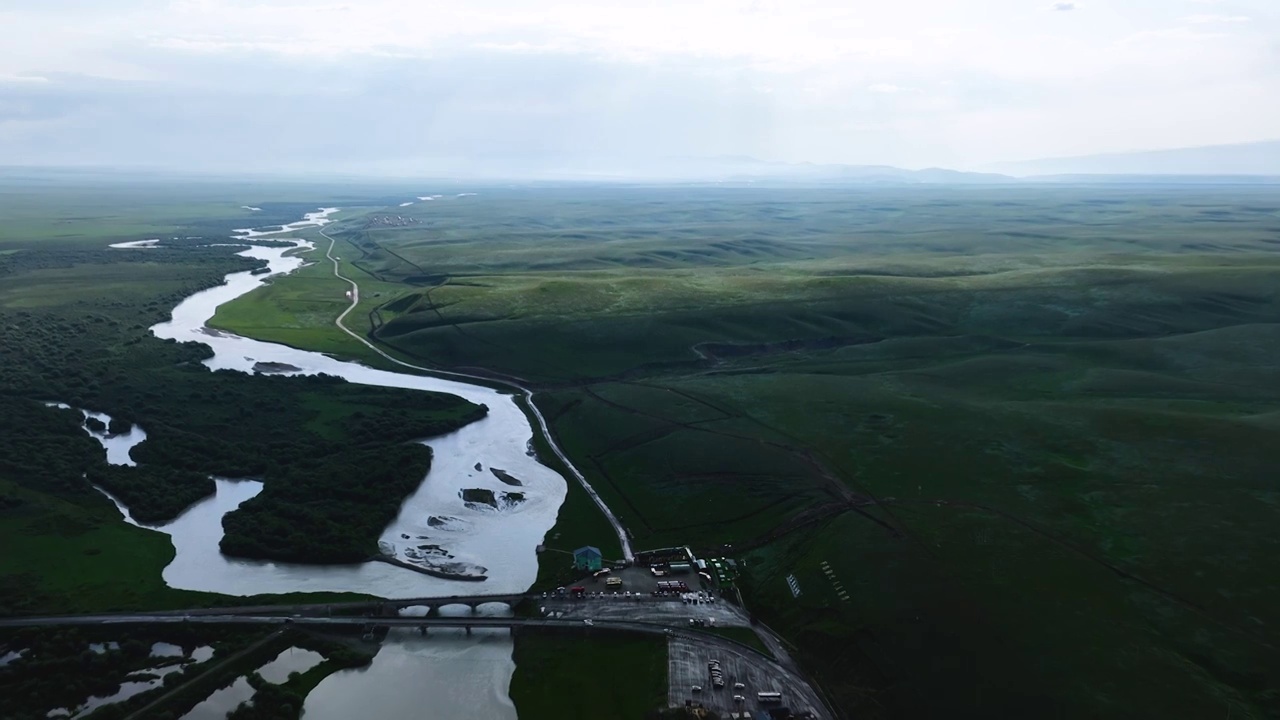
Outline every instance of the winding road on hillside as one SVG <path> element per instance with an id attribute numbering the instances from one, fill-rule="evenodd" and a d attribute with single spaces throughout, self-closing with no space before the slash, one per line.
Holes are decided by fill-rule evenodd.
<path id="1" fill-rule="evenodd" d="M 514 382 L 418 366 L 395 358 L 343 324 L 344 319 L 359 304 L 359 286 L 354 280 L 341 274 L 339 259 L 333 255 L 336 239 L 321 228 L 319 234 L 331 241 L 325 255 L 333 264 L 334 275 L 351 286 L 350 304 L 335 320 L 335 325 L 342 331 L 389 361 L 398 365 L 430 374 L 447 376 L 482 382 L 498 382 L 522 393 L 528 407 L 536 419 L 542 436 L 563 465 L 570 471 L 605 516 L 616 532 L 625 561 L 632 561 L 634 556 L 627 530 L 585 477 L 569 459 L 552 436 L 547 422 L 533 400 L 532 391 Z"/>

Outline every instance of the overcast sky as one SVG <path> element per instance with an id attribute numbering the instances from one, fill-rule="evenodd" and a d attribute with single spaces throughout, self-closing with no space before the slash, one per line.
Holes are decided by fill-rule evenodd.
<path id="1" fill-rule="evenodd" d="M 1280 3 L 1275 0 L 594 0 L 287 0 L 0 0 L 0 164 L 117 164 L 218 169 L 332 170 L 431 174 L 472 168 L 529 169 L 638 167 L 665 157 L 747 155 L 772 160 L 971 168 L 1002 160 L 1260 140 L 1280 136 Z"/>

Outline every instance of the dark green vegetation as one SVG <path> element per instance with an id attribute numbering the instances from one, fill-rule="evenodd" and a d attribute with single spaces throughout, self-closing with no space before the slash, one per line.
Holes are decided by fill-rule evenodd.
<path id="1" fill-rule="evenodd" d="M 556 524 L 544 539 L 544 551 L 539 557 L 539 572 L 533 590 L 549 590 L 566 584 L 580 577 L 582 573 L 573 567 L 572 551 L 585 545 L 593 545 L 599 548 L 606 560 L 622 559 L 622 552 L 613 528 L 591 498 L 551 450 L 540 432 L 534 432 L 533 445 L 539 461 L 556 470 L 567 482 L 566 497 L 559 510 Z"/>
<path id="2" fill-rule="evenodd" d="M 255 691 L 252 701 L 236 708 L 227 716 L 235 720 L 296 720 L 301 717 L 306 695 L 327 676 L 339 670 L 367 666 L 378 648 L 360 644 L 356 634 L 324 635 L 294 630 L 287 630 L 269 635 L 223 663 L 196 677 L 188 684 L 179 686 L 172 695 L 157 698 L 153 707 L 145 708 L 144 717 L 149 713 L 162 720 L 181 718 L 193 707 L 216 690 L 230 685 L 243 676 Z M 305 648 L 321 654 L 325 659 L 304 673 L 292 673 L 286 681 L 279 685 L 267 682 L 256 671 L 289 647 Z"/>
<path id="3" fill-rule="evenodd" d="M 772 658 L 773 654 L 759 637 L 753 629 L 745 627 L 704 627 L 701 631 L 712 633 L 749 647 L 768 657 Z"/>
<path id="4" fill-rule="evenodd" d="M 159 628 L 136 627 L 96 628 L 32 628 L 0 634 L 0 644 L 11 649 L 26 649 L 22 658 L 0 669 L 0 686 L 5 689 L 5 718 L 44 718 L 49 711 L 59 708 L 76 709 L 91 697 L 110 697 L 119 689 L 122 683 L 153 679 L 163 673 L 151 671 L 184 666 L 183 657 L 149 657 L 153 643 L 162 642 L 182 647 L 187 655 L 197 647 L 212 646 L 214 658 L 204 663 L 186 665 L 184 669 L 166 674 L 163 686 L 134 697 L 117 706 L 104 707 L 92 714 L 94 718 L 123 717 L 127 708 L 136 708 L 190 678 L 199 675 L 211 665 L 247 646 L 262 635 L 261 631 L 174 627 Z M 98 644 L 96 653 L 91 644 Z"/>
<path id="5" fill-rule="evenodd" d="M 85 716 L 98 720 L 111 720 L 137 713 L 149 718 L 179 718 L 211 693 L 245 675 L 257 691 L 252 706 L 236 712 L 238 720 L 273 719 L 297 720 L 307 693 L 326 676 L 340 669 L 367 665 L 373 654 L 354 639 L 295 631 L 271 632 L 229 628 L 172 626 L 117 626 L 109 628 L 32 628 L 0 634 L 0 647 L 24 649 L 23 657 L 0 669 L 0 687 L 5 687 L 5 719 L 45 718 L 48 712 L 62 707 L 74 711 L 92 697 L 106 698 L 115 694 L 123 684 L 164 677 L 161 685 L 121 701 L 102 706 Z M 254 671 L 291 646 L 319 652 L 325 659 L 305 673 L 296 673 L 280 686 L 266 682 Z M 182 648 L 184 657 L 150 657 L 153 642 L 172 644 Z M 189 656 L 198 647 L 212 648 L 212 658 L 196 663 Z"/>
<path id="6" fill-rule="evenodd" d="M 208 371 L 202 364 L 207 348 L 157 340 L 148 332 L 182 297 L 220 282 L 223 274 L 256 266 L 224 246 L 130 251 L 109 249 L 91 233 L 42 233 L 16 222 L 0 230 L 0 243 L 9 251 L 0 256 L 0 325 L 4 330 L 4 351 L 0 356 L 0 548 L 0 612 L 30 613 L 204 604 L 209 596 L 167 590 L 158 576 L 174 551 L 164 535 L 124 525 L 112 505 L 90 486 L 95 481 L 117 493 L 141 521 L 164 521 L 212 489 L 208 475 L 262 478 L 264 492 L 227 521 L 226 549 L 245 555 L 316 562 L 355 561 L 373 555 L 378 531 L 394 516 L 404 495 L 423 478 L 430 451 L 409 441 L 449 431 L 483 415 L 484 409 L 453 397 L 356 386 L 331 378 L 291 378 Z M 138 467 L 108 467 L 99 446 L 81 429 L 79 413 L 43 406 L 53 400 L 110 414 L 116 421 L 140 424 L 149 438 L 132 451 Z M 220 204 L 206 199 L 187 208 L 191 219 L 175 226 L 183 236 L 249 224 L 242 215 L 214 223 Z M 75 197 L 52 193 L 37 203 L 52 219 L 75 215 Z M 30 195 L 0 185 L 0 207 L 29 213 Z M 273 206 L 259 202 L 266 216 L 289 222 L 316 204 Z M 164 212 L 184 212 L 177 191 Z M 147 238 L 123 232 L 109 240 Z"/>
<path id="7" fill-rule="evenodd" d="M 161 465 L 148 464 L 140 467 L 116 466 L 95 463 L 86 473 L 85 479 L 92 484 L 103 488 L 122 500 L 135 521 L 145 524 L 161 524 L 175 518 L 185 509 L 197 501 L 214 493 L 214 481 L 207 474 L 197 471 L 176 469 Z"/>
<path id="8" fill-rule="evenodd" d="M 605 717 L 636 720 L 651 717 L 654 711 L 667 705 L 667 645 L 664 637 L 601 632 L 579 634 L 523 632 L 516 636 L 513 658 L 518 669 L 511 682 L 510 695 L 522 720 Z"/>
<path id="9" fill-rule="evenodd" d="M 344 255 L 371 277 L 405 286 L 368 314 L 351 317 L 388 347 L 421 362 L 519 377 L 532 384 L 558 438 L 644 547 L 686 542 L 745 560 L 742 588 L 750 609 L 797 645 L 795 655 L 849 716 L 1266 717 L 1280 715 L 1280 587 L 1272 580 L 1280 539 L 1274 518 L 1280 495 L 1274 470 L 1280 458 L 1280 197 L 1271 188 L 1158 188 L 883 189 L 879 190 L 651 189 L 500 190 L 398 210 L 416 221 L 398 228 L 369 218 L 343 223 Z M 569 536 L 579 514 L 562 514 L 557 531 Z M 803 592 L 794 599 L 784 579 L 793 573 Z"/>

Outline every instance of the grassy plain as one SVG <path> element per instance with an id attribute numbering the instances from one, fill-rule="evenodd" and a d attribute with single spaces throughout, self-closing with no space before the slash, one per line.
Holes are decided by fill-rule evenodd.
<path id="1" fill-rule="evenodd" d="M 298 253 L 307 264 L 290 275 L 286 283 L 270 282 L 264 287 L 219 308 L 210 322 L 210 326 L 265 340 L 356 359 L 376 367 L 391 366 L 383 358 L 336 327 L 334 320 L 350 303 L 346 295 L 350 284 L 334 275 L 332 262 L 325 256 L 331 241 L 312 229 L 297 235 L 313 242 L 315 247 Z M 371 329 L 370 312 L 385 301 L 383 293 L 400 291 L 403 286 L 381 282 L 341 259 L 354 253 L 355 249 L 344 240 L 337 240 L 333 255 L 338 258 L 344 273 L 358 282 L 361 288 L 361 302 L 346 316 L 345 325 L 355 332 L 366 335 Z M 359 209 L 339 213 L 339 218 Z"/>
<path id="2" fill-rule="evenodd" d="M 0 538 L 4 539 L 5 552 L 0 555 L 0 581 L 5 587 L 3 594 L 7 598 L 22 598 L 22 602 L 5 602 L 0 608 L 5 614 L 82 613 L 105 608 L 151 608 L 200 606 L 209 603 L 209 594 L 174 590 L 166 586 L 159 573 L 173 557 L 174 549 L 166 535 L 122 523 L 117 510 L 105 498 L 93 503 L 79 504 L 33 492 L 8 481 L 0 481 L 0 494 L 18 503 L 0 512 Z"/>
<path id="3" fill-rule="evenodd" d="M 622 720 L 642 720 L 667 703 L 667 646 L 665 637 L 608 633 L 578 635 L 523 633 L 516 636 L 513 658 L 518 669 L 511 682 L 510 694 L 520 716 L 528 720 L 607 717 Z"/>
<path id="4" fill-rule="evenodd" d="M 346 228 L 372 274 L 404 286 L 381 310 L 375 336 L 387 346 L 442 367 L 482 367 L 532 382 L 560 440 L 631 529 L 638 547 L 684 542 L 744 558 L 747 604 L 799 646 L 798 656 L 849 714 L 921 717 L 989 711 L 1057 717 L 1230 713 L 1259 718 L 1277 711 L 1276 585 L 1267 578 L 1280 538 L 1272 526 L 1280 371 L 1273 359 L 1280 340 L 1280 200 L 1269 188 L 1062 188 L 870 190 L 646 189 L 500 190 L 397 210 L 418 220 L 408 226 Z M 795 573 L 805 593 L 793 599 L 783 579 Z"/>
<path id="5" fill-rule="evenodd" d="M 359 322 L 392 352 L 443 368 L 480 368 L 531 382 L 557 437 L 632 531 L 637 548 L 680 542 L 741 558 L 747 606 L 797 645 L 797 656 L 849 716 L 1270 717 L 1280 712 L 1276 557 L 1276 432 L 1280 427 L 1280 199 L 1268 188 L 945 188 L 941 189 L 575 188 L 502 189 L 371 212 L 342 223 L 342 257 L 365 275 Z M 334 348 L 332 286 L 317 274 L 280 279 L 218 320 L 240 332 Z M 574 486 L 549 543 L 608 535 Z M 526 677 L 538 666 L 519 658 L 513 698 L 531 708 Z M 792 597 L 786 576 L 795 575 L 803 594 Z"/>

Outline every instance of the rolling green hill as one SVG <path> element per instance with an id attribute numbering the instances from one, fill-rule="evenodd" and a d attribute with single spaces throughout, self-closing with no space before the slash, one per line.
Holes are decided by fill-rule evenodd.
<path id="1" fill-rule="evenodd" d="M 1271 717 L 1280 712 L 1279 587 L 1271 578 L 1280 538 L 1274 522 L 1280 403 L 1280 201 L 1266 188 L 937 188 L 836 190 L 584 187 L 505 189 L 372 212 L 339 225 L 343 258 L 381 293 L 353 323 L 394 352 L 441 367 L 480 369 L 530 382 L 558 438 L 643 547 L 686 542 L 743 559 L 747 606 L 798 645 L 796 655 L 851 717 Z M 793 598 L 785 576 L 795 575 L 803 591 Z"/>

